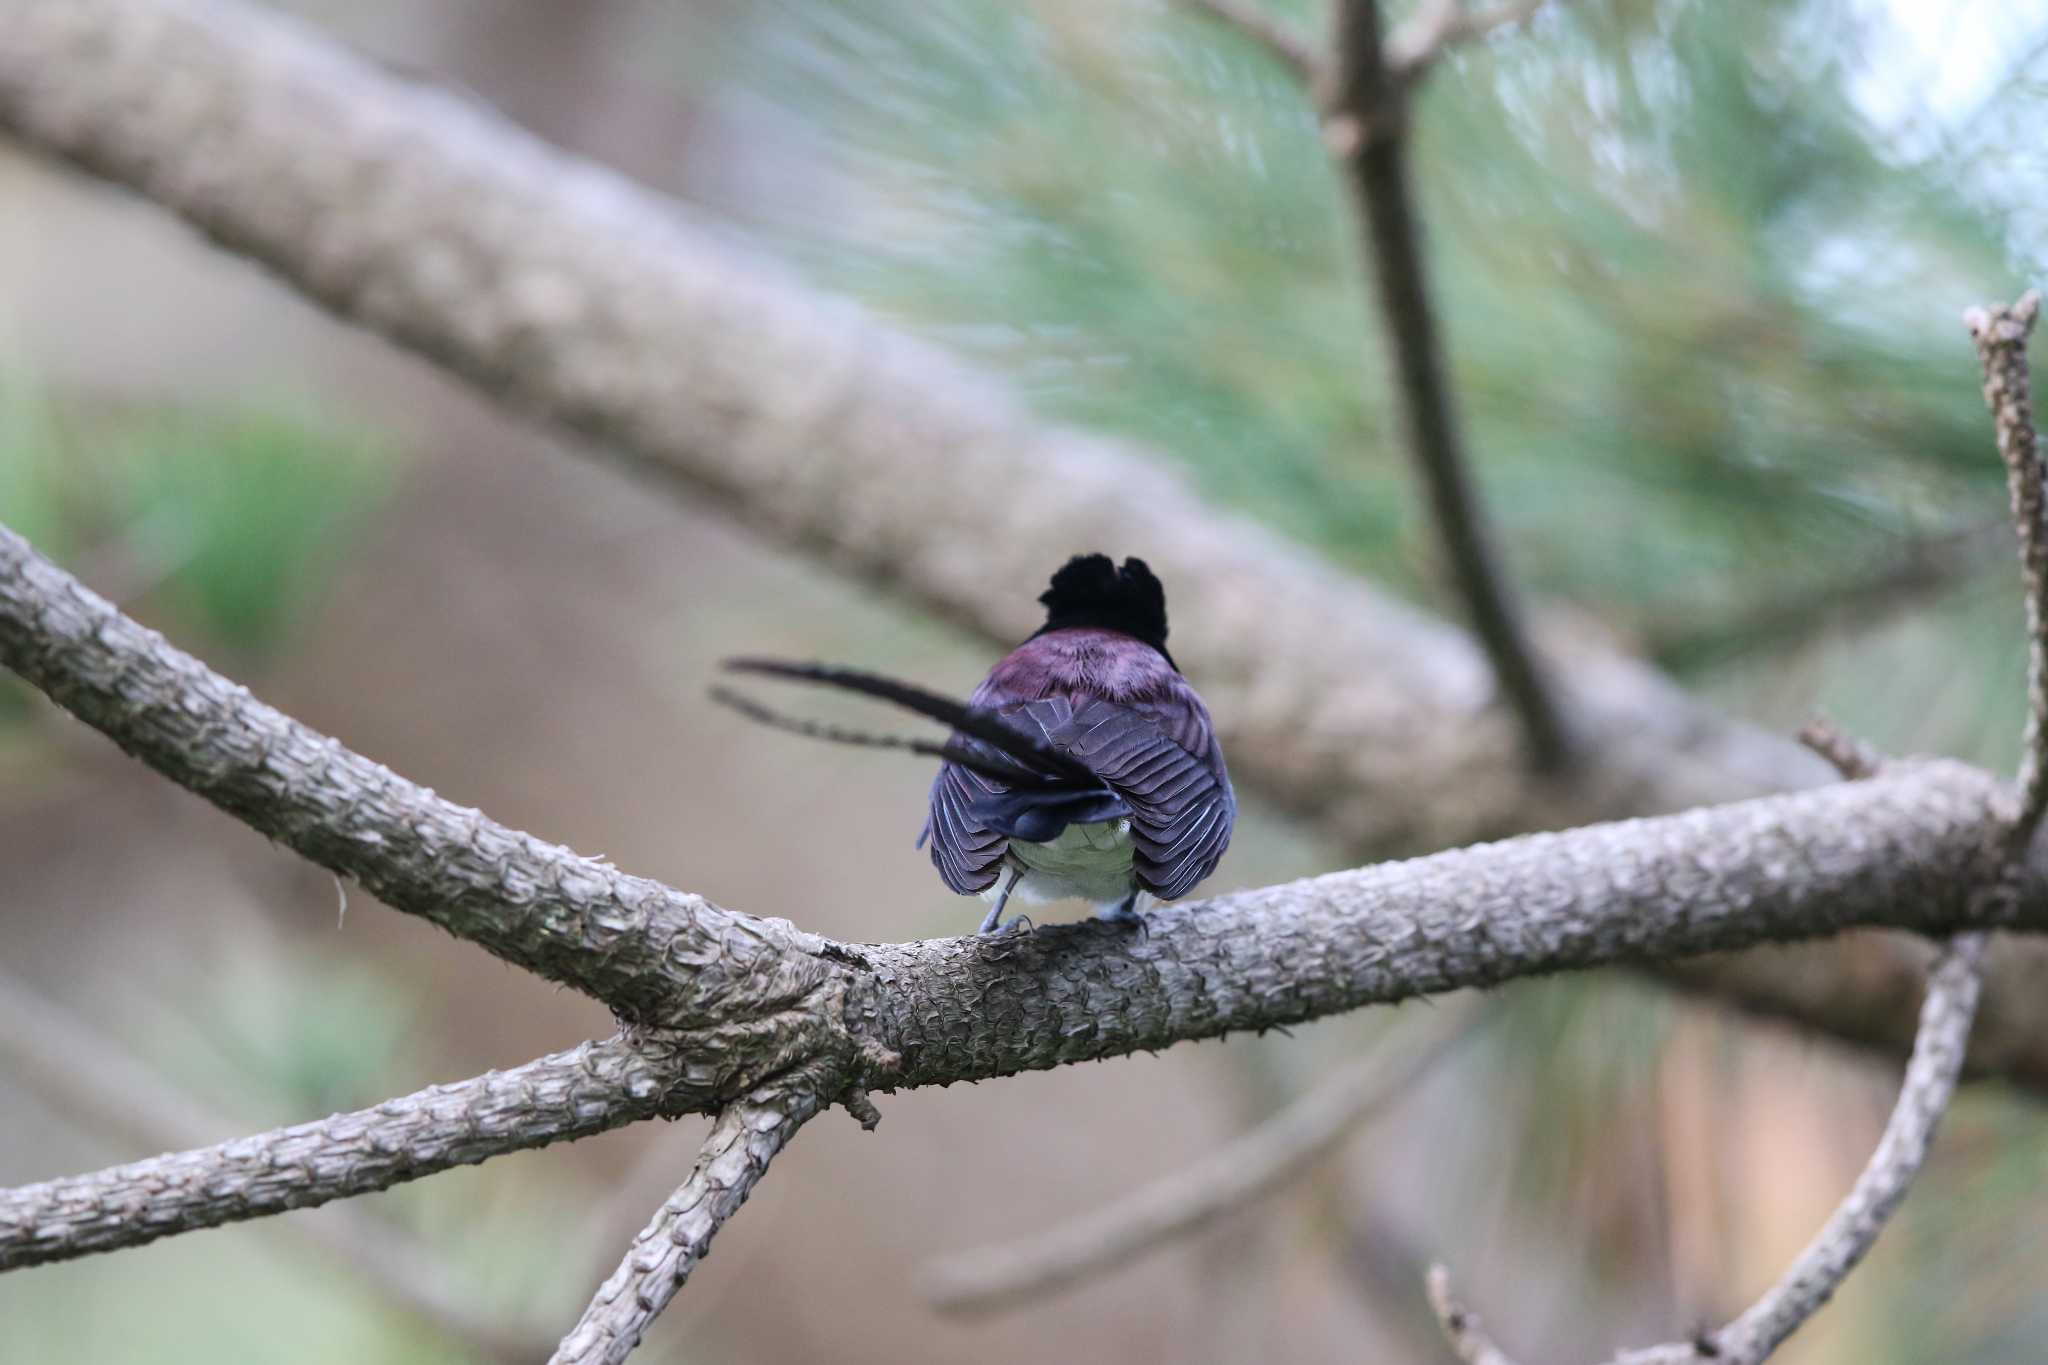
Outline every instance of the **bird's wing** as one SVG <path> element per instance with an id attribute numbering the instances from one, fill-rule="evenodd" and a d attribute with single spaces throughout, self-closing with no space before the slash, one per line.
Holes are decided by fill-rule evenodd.
<path id="1" fill-rule="evenodd" d="M 1183 896 L 1213 870 L 1229 843 L 1236 812 L 1235 798 L 1204 712 L 1198 725 L 1188 723 L 1179 708 L 1137 707 L 1099 700 L 1081 703 L 1063 723 L 1047 730 L 1049 740 L 1093 771 L 1130 808 L 1135 875 L 1140 886 L 1165 901 Z M 1184 735 L 1197 746 L 1193 752 L 1175 734 Z"/>
<path id="2" fill-rule="evenodd" d="M 929 815 L 920 846 L 929 838 L 931 859 L 949 888 L 957 894 L 975 894 L 995 883 L 1007 843 L 1007 836 L 985 824 L 975 813 L 976 804 L 1003 790 L 1001 785 L 983 775 L 950 762 L 942 765 L 932 784 Z"/>

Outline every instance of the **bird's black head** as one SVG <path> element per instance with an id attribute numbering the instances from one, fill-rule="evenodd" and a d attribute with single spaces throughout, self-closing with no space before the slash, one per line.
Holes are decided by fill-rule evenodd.
<path id="1" fill-rule="evenodd" d="M 1119 569 L 1108 556 L 1098 553 L 1073 558 L 1053 575 L 1049 588 L 1037 599 L 1047 608 L 1047 621 L 1038 633 L 1074 627 L 1102 627 L 1126 633 L 1166 654 L 1167 620 L 1163 586 L 1143 560 L 1129 556 Z"/>

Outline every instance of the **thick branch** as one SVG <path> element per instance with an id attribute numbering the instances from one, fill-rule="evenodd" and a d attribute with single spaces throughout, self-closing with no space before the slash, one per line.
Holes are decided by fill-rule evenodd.
<path id="1" fill-rule="evenodd" d="M 801 1077 L 792 1082 L 767 1085 L 720 1111 L 688 1177 L 639 1234 L 621 1265 L 602 1285 L 580 1319 L 555 1352 L 550 1365 L 620 1365 L 635 1348 L 649 1324 L 666 1307 L 707 1252 L 713 1236 L 745 1201 L 773 1158 L 803 1124 L 819 1110 L 819 1098 Z"/>
<path id="2" fill-rule="evenodd" d="M 643 1018 L 685 1022 L 720 1000 L 733 979 L 765 982 L 786 968 L 790 973 L 763 1002 L 800 997 L 818 977 L 802 970 L 802 956 L 781 953 L 795 937 L 491 821 L 475 810 L 457 806 L 287 717 L 126 617 L 0 525 L 0 661 L 155 770 L 316 863 L 357 880 L 388 905 L 424 917 L 514 963 Z"/>
<path id="3" fill-rule="evenodd" d="M 382 1189 L 459 1165 L 589 1135 L 662 1112 L 669 1078 L 623 1037 L 540 1058 L 515 1069 L 430 1088 L 366 1109 L 203 1148 L 0 1192 L 0 1271 L 141 1245 L 160 1237 L 250 1219 Z"/>
<path id="4" fill-rule="evenodd" d="M 944 1258 L 927 1273 L 927 1296 L 943 1311 L 971 1313 L 1019 1307 L 1094 1274 L 1123 1266 L 1133 1257 L 1197 1231 L 1222 1214 L 1263 1197 L 1325 1155 L 1390 1100 L 1397 1099 L 1459 1043 L 1477 1034 L 1476 1019 L 1463 1013 L 1449 1019 L 1431 1019 L 1423 1037 L 1402 1040 L 1340 1070 L 1273 1119 L 1189 1165 L 1053 1229 L 1027 1239 Z"/>
<path id="5" fill-rule="evenodd" d="M 371 1189 L 448 1164 L 603 1129 L 647 1114 L 718 1108 L 764 1078 L 807 1066 L 866 1122 L 875 1118 L 865 1091 L 989 1077 L 1293 1022 L 1372 1004 L 1568 969 L 1651 962 L 1876 924 L 1935 932 L 1977 927 L 2048 928 L 2042 869 L 2015 868 L 1994 897 L 1977 892 L 2008 872 L 2000 833 L 2010 794 L 1985 772 L 1940 762 L 1795 795 L 1520 839 L 1157 910 L 1143 939 L 1098 922 L 1025 934 L 887 946 L 835 944 L 707 905 L 755 965 L 743 977 L 717 970 L 729 958 L 681 964 L 678 992 L 719 991 L 683 1028 L 648 1029 L 589 1051 L 608 1086 L 533 1102 L 525 1075 L 573 1081 L 574 1054 L 357 1115 L 0 1196 L 0 1265 L 76 1254 Z M 0 545 L 0 648 L 39 682 L 174 772 L 230 740 L 251 713 L 329 759 L 325 766 L 251 759 L 203 774 L 209 785 L 268 768 L 287 811 L 359 759 L 270 710 L 95 599 L 11 534 Z M 629 929 L 617 941 L 564 947 L 572 955 L 638 955 Z M 316 848 L 335 841 L 319 820 L 349 821 L 347 809 L 310 819 Z M 454 868 L 450 896 L 490 902 Z M 178 683 L 148 706 L 132 704 L 166 676 Z M 421 1151 L 394 1145 L 389 1130 L 420 1134 Z M 128 1221 L 108 1201 L 145 1209 Z M 73 623 L 45 641 L 48 620 Z M 663 900 L 695 899 L 656 885 Z M 452 1139 L 433 1129 L 468 1124 Z"/>
<path id="6" fill-rule="evenodd" d="M 1431 502 L 1433 517 L 1459 591 L 1503 690 L 1523 726 L 1531 760 L 1540 771 L 1558 770 L 1570 756 L 1570 735 L 1554 687 L 1528 639 L 1473 486 L 1429 289 L 1424 254 L 1409 175 L 1405 129 L 1408 83 L 1389 66 L 1381 42 L 1378 0 L 1337 0 L 1335 36 L 1335 69 L 1324 104 L 1326 138 L 1344 173 L 1365 231 L 1387 350 L 1394 360 L 1396 394 L 1408 445 Z"/>

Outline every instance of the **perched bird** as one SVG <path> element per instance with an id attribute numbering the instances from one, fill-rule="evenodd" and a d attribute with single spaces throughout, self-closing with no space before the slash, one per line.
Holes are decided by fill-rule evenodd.
<path id="1" fill-rule="evenodd" d="M 827 666 L 747 659 L 727 661 L 737 671 L 818 683 L 886 700 L 953 727 L 945 743 L 862 733 L 783 716 L 725 688 L 712 695 L 757 720 L 818 738 L 930 754 L 943 760 L 931 788 L 929 817 L 919 840 L 950 889 L 992 902 L 979 932 L 995 933 L 1024 919 L 1003 920 L 1006 905 L 1073 898 L 1095 902 L 1104 918 L 1142 926 L 1140 895 L 1170 900 L 1183 896 L 1212 871 L 1229 844 L 1237 808 L 1207 707 L 1168 654 L 1164 588 L 1142 560 L 1093 554 L 1070 559 L 1038 599 L 1047 609 L 1046 624 L 993 667 L 966 704 L 880 675 Z"/>

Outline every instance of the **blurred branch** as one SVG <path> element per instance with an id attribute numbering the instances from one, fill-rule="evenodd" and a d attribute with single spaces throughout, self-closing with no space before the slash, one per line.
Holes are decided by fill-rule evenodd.
<path id="1" fill-rule="evenodd" d="M 2008 529 L 2004 520 L 1988 520 L 1980 526 L 1908 540 L 1864 572 L 1807 587 L 1778 592 L 1739 611 L 1713 617 L 1684 611 L 1663 616 L 1645 632 L 1642 648 L 1666 667 L 1683 668 L 1777 644 L 1809 640 L 1825 630 L 1838 632 L 1864 622 L 1883 619 L 1983 572 L 2003 551 Z"/>
<path id="2" fill-rule="evenodd" d="M 1600 739 L 1562 784 L 1523 771 L 1515 727 L 1488 704 L 1485 656 L 1469 638 L 1325 567 L 1282 540 L 1203 505 L 1155 462 L 1115 443 L 1029 421 L 1008 397 L 946 357 L 809 290 L 693 226 L 685 211 L 592 164 L 554 152 L 479 107 L 354 59 L 283 15 L 226 0 L 5 0 L 8 40 L 0 46 L 0 125 L 34 147 L 138 190 L 332 310 L 421 353 L 511 404 L 595 435 L 633 462 L 723 497 L 772 535 L 887 583 L 941 614 L 1011 640 L 1034 625 L 1014 584 L 1035 581 L 1077 543 L 1130 544 L 1204 612 L 1183 626 L 1175 648 L 1223 721 L 1235 772 L 1363 858 L 1450 846 L 1514 831 L 1691 807 L 1819 781 L 1821 767 L 1789 744 L 1711 713 L 1641 663 L 1575 641 L 1566 647 L 1571 714 Z M 998 539 L 970 511 L 993 486 L 1029 491 L 1030 508 Z M 1893 1038 L 1888 1011 L 1816 1021 L 1863 1040 Z M 1774 1007 L 1800 1018 L 1796 998 Z"/>
<path id="3" fill-rule="evenodd" d="M 1280 21 L 1258 9 L 1252 0 L 1181 0 L 1187 8 L 1210 17 L 1225 26 L 1236 30 L 1290 69 L 1305 85 L 1313 82 L 1317 76 L 1318 62 L 1308 42 Z"/>
<path id="4" fill-rule="evenodd" d="M 1454 1296 L 1447 1268 L 1439 1264 L 1430 1266 L 1425 1282 L 1431 1305 L 1446 1339 L 1460 1359 L 1468 1365 L 1516 1365 L 1487 1336 L 1479 1317 Z"/>
<path id="5" fill-rule="evenodd" d="M 95 1135 L 110 1135 L 143 1151 L 194 1146 L 236 1126 L 164 1082 L 79 1016 L 0 973 L 0 1055 L 11 1061 L 13 1073 Z M 429 1252 L 405 1231 L 360 1209 L 342 1208 L 331 1219 L 291 1220 L 285 1225 L 307 1243 L 345 1266 L 391 1303 L 474 1350 L 501 1361 L 530 1361 L 549 1334 L 535 1324 L 476 1309 Z"/>
<path id="6" fill-rule="evenodd" d="M 1406 127 L 1411 80 L 1459 29 L 1464 16 L 1456 4 L 1430 0 L 1416 17 L 1407 52 L 1383 50 L 1378 0 L 1336 0 L 1333 68 L 1320 100 L 1326 145 L 1344 173 L 1363 226 L 1407 441 L 1430 499 L 1435 525 L 1472 622 L 1504 693 L 1521 723 L 1531 765 L 1539 772 L 1561 771 L 1573 757 L 1571 734 L 1554 685 L 1531 645 L 1472 482 L 1429 285 L 1407 158 Z"/>
<path id="7" fill-rule="evenodd" d="M 1527 22 L 1547 0 L 1509 0 L 1477 13 L 1466 9 L 1460 0 L 1425 0 L 1413 14 L 1385 40 L 1386 68 L 1400 80 L 1414 82 L 1452 46 L 1485 36 L 1497 30 Z"/>
<path id="8" fill-rule="evenodd" d="M 1218 1216 L 1270 1194 L 1326 1156 L 1360 1124 L 1399 1097 L 1457 1046 L 1479 1034 L 1484 1007 L 1431 1020 L 1416 1038 L 1399 1038 L 1343 1069 L 1267 1123 L 1176 1172 L 1049 1231 L 1019 1241 L 950 1256 L 928 1268 L 924 1277 L 927 1298 L 948 1313 L 978 1313 L 1019 1307 L 1063 1289 L 1088 1276 L 1124 1267 L 1135 1257 L 1199 1230 Z"/>
<path id="9" fill-rule="evenodd" d="M 638 1344 L 646 1328 L 678 1292 L 724 1222 L 737 1212 L 774 1157 L 796 1132 L 822 1106 L 816 1091 L 800 1082 L 767 1086 L 729 1105 L 718 1114 L 689 1176 L 642 1231 L 613 1275 L 601 1286 L 575 1327 L 563 1338 L 550 1365 L 620 1365 Z"/>
<path id="10" fill-rule="evenodd" d="M 1799 740 L 1818 755 L 1830 762 L 1844 780 L 1860 780 L 1877 775 L 1882 766 L 1882 758 L 1873 747 L 1844 731 L 1826 716 L 1814 716 L 1798 733 Z"/>
<path id="11" fill-rule="evenodd" d="M 665 1079 L 633 1043 L 621 1036 L 544 1057 L 514 1069 L 420 1091 L 362 1110 L 198 1149 L 154 1157 L 90 1174 L 0 1190 L 0 1271 L 142 1245 L 163 1237 L 359 1195 L 506 1153 L 587 1136 L 662 1112 Z"/>

